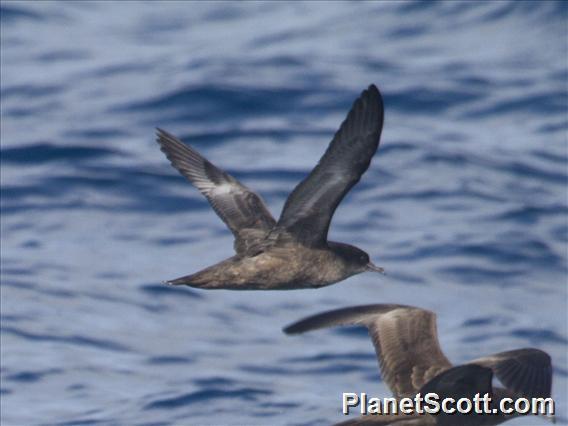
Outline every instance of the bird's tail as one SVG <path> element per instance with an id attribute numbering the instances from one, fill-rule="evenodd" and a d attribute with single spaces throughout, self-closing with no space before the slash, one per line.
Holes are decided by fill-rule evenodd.
<path id="1" fill-rule="evenodd" d="M 222 274 L 219 274 L 219 264 L 217 264 L 192 274 L 171 280 L 165 281 L 165 284 L 174 286 L 185 285 L 195 288 L 212 289 L 233 288 L 232 285 L 227 288 L 227 282 L 223 278 Z"/>
<path id="2" fill-rule="evenodd" d="M 185 285 L 196 288 L 206 288 L 211 287 L 211 281 L 205 278 L 203 272 L 198 272 L 193 274 L 187 275 L 179 278 L 168 280 L 163 282 L 168 285 L 175 286 Z"/>

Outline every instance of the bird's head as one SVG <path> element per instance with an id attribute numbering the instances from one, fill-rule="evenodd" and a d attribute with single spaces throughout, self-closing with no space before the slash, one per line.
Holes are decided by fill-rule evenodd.
<path id="1" fill-rule="evenodd" d="M 352 245 L 341 243 L 334 243 L 332 247 L 334 252 L 340 256 L 353 274 L 361 273 L 367 271 L 376 272 L 384 274 L 384 269 L 373 264 L 370 259 L 369 255 L 364 251 Z"/>

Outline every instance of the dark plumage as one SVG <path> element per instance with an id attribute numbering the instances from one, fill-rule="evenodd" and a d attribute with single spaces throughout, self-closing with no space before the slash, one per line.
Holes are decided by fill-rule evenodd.
<path id="1" fill-rule="evenodd" d="M 356 184 L 367 169 L 378 146 L 383 123 L 383 102 L 378 89 L 372 84 L 357 100 L 316 167 L 293 191 L 288 198 L 277 223 L 260 197 L 228 174 L 215 166 L 196 151 L 165 131 L 158 128 L 157 141 L 173 166 L 203 193 L 215 211 L 227 225 L 235 237 L 234 247 L 236 255 L 194 274 L 168 281 L 171 285 L 182 285 L 210 289 L 282 289 L 315 288 L 335 283 L 356 274 L 366 271 L 382 272 L 382 268 L 377 267 L 370 262 L 368 254 L 356 247 L 346 244 L 327 241 L 328 230 L 334 211 L 348 191 Z"/>
<path id="2" fill-rule="evenodd" d="M 550 355 L 540 350 L 532 348 L 507 351 L 474 360 L 460 367 L 454 367 L 442 352 L 438 340 L 435 314 L 430 311 L 409 306 L 380 304 L 353 307 L 325 312 L 301 320 L 285 328 L 284 333 L 295 334 L 317 329 L 335 326 L 358 325 L 367 327 L 377 353 L 382 379 L 389 387 L 396 398 L 413 397 L 418 393 L 437 392 L 441 397 L 452 396 L 457 398 L 478 393 L 490 393 L 494 401 L 506 397 L 546 398 L 551 396 L 552 370 Z M 346 421 L 341 425 L 361 425 L 365 424 L 382 425 L 392 424 L 401 425 L 493 425 L 501 423 L 515 416 L 500 414 L 486 416 L 459 416 L 429 415 L 395 416 L 369 415 Z M 506 388 L 491 387 L 491 379 L 494 374 Z"/>

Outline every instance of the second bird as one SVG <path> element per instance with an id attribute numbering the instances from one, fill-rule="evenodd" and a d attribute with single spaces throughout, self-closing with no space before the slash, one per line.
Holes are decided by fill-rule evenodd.
<path id="1" fill-rule="evenodd" d="M 275 220 L 260 197 L 227 173 L 215 166 L 196 151 L 165 131 L 158 129 L 157 141 L 173 166 L 205 196 L 215 211 L 234 234 L 236 255 L 196 273 L 172 280 L 168 284 L 210 289 L 258 290 L 316 288 L 332 284 L 364 271 L 383 272 L 383 269 L 374 265 L 365 251 L 348 244 L 328 241 L 327 236 L 333 213 L 348 191 L 356 184 L 367 169 L 379 143 L 384 117 L 382 98 L 376 86 L 371 85 L 354 103 L 350 112 L 334 136 L 327 150 L 315 168 L 289 195 L 279 220 Z"/>

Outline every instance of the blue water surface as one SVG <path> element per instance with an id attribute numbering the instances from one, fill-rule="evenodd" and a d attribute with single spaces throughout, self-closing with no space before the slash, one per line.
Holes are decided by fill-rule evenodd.
<path id="1" fill-rule="evenodd" d="M 568 197 L 567 192 L 567 70 L 568 8 L 566 2 L 251 2 L 1 2 L 1 425 L 135 424 L 140 425 L 325 425 L 341 420 L 341 392 L 366 392 L 375 396 L 391 396 L 380 377 L 370 338 L 358 329 L 324 330 L 301 336 L 285 337 L 280 328 L 312 312 L 366 303 L 405 303 L 437 311 L 441 344 L 450 360 L 459 363 L 490 353 L 533 346 L 552 354 L 558 423 L 568 425 L 567 298 Z M 232 255 L 232 237 L 201 195 L 173 170 L 153 139 L 155 126 L 170 130 L 261 194 L 276 216 L 290 191 L 314 167 L 356 96 L 372 82 L 383 91 L 387 115 L 381 145 L 368 172 L 340 206 L 332 223 L 331 238 L 363 247 L 388 275 L 363 274 L 324 289 L 281 292 L 234 292 L 168 288 L 159 282 L 192 272 Z M 510 425 L 546 425 L 544 420 L 533 417 L 510 421 Z"/>

